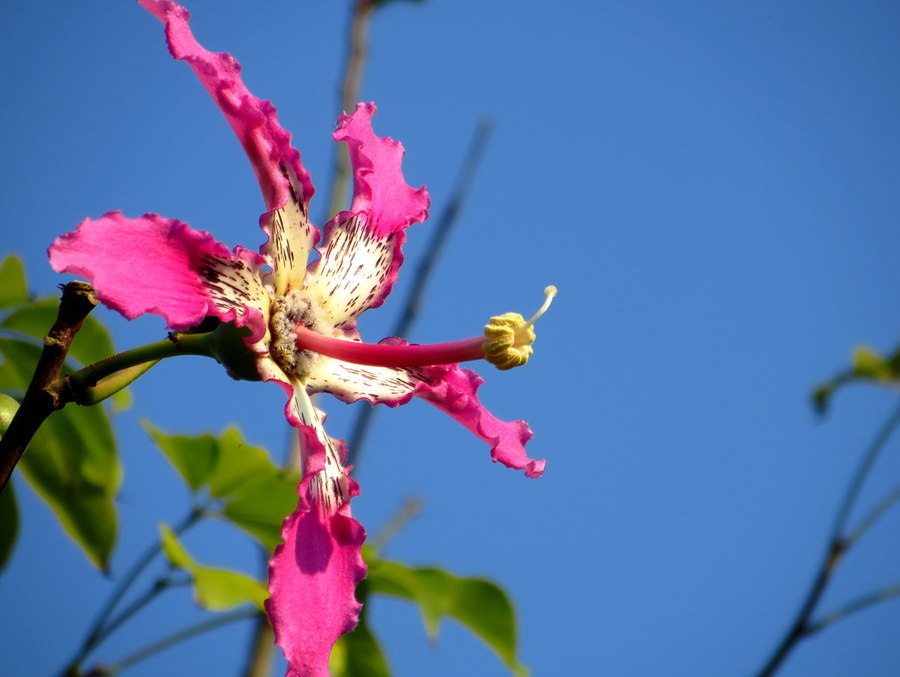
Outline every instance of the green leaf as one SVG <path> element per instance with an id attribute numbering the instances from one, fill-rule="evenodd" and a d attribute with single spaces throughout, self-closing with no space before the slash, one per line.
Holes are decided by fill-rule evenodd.
<path id="1" fill-rule="evenodd" d="M 10 480 L 4 489 L 0 490 L 0 571 L 6 566 L 14 548 L 19 528 L 19 514 L 14 492 L 13 482 Z M 0 438 L 5 433 L 19 406 L 18 402 L 10 396 L 0 393 Z"/>
<path id="2" fill-rule="evenodd" d="M 218 460 L 218 442 L 215 437 L 209 434 L 197 436 L 171 435 L 166 434 L 152 426 L 149 422 L 143 421 L 142 425 L 152 437 L 160 449 L 192 491 L 196 492 L 206 484 L 213 471 Z"/>
<path id="3" fill-rule="evenodd" d="M 19 257 L 11 254 L 6 257 L 0 265 L 0 309 L 24 303 L 28 301 L 27 283 L 23 263 Z"/>
<path id="4" fill-rule="evenodd" d="M 86 553 L 93 564 L 104 570 L 107 566 L 117 538 L 117 516 L 114 500 L 123 475 L 117 454 L 115 439 L 107 416 L 102 407 L 79 407 L 70 405 L 51 415 L 40 428 L 19 463 L 18 468 L 29 484 L 54 512 L 66 532 Z M 0 391 L 23 393 L 30 381 L 35 364 L 40 354 L 40 348 L 28 342 L 11 339 L 0 339 L 0 353 L 4 357 L 0 369 Z"/>
<path id="5" fill-rule="evenodd" d="M 56 319 L 59 305 L 59 298 L 45 298 L 38 300 L 32 304 L 16 309 L 0 322 L 0 326 L 41 340 L 49 331 Z M 85 319 L 74 339 L 70 348 L 69 355 L 82 365 L 88 365 L 108 357 L 114 353 L 113 343 L 109 333 L 99 320 L 89 315 Z"/>
<path id="6" fill-rule="evenodd" d="M 263 602 L 268 596 L 268 592 L 262 583 L 244 574 L 226 569 L 207 567 L 199 564 L 191 557 L 178 540 L 173 531 L 167 525 L 160 525 L 163 550 L 172 565 L 190 572 L 193 581 L 196 603 L 209 611 L 225 611 L 249 602 L 263 611 Z"/>
<path id="7" fill-rule="evenodd" d="M 12 481 L 9 481 L 4 489 L 0 493 L 0 570 L 5 568 L 15 547 L 19 529 L 19 514 Z"/>
<path id="8" fill-rule="evenodd" d="M 397 562 L 375 560 L 369 563 L 367 582 L 370 592 L 402 598 L 412 602 L 419 607 L 429 637 L 436 638 L 441 619 L 448 616 L 458 621 L 493 649 L 512 673 L 518 676 L 527 674 L 529 670 L 520 664 L 516 656 L 516 628 L 515 611 L 506 593 L 498 585 L 483 579 L 458 577 L 438 568 L 411 568 Z"/>
<path id="9" fill-rule="evenodd" d="M 195 493 L 206 486 L 211 496 L 222 501 L 221 515 L 256 539 L 267 549 L 273 549 L 280 541 L 280 530 L 284 518 L 296 509 L 297 501 L 296 488 L 299 478 L 276 467 L 263 448 L 253 446 L 245 441 L 237 428 L 229 427 L 219 438 L 209 434 L 194 436 L 168 435 L 145 424 L 148 430 L 169 460 Z"/>
<path id="10" fill-rule="evenodd" d="M 297 490 L 298 478 L 278 471 L 276 474 L 258 478 L 244 489 L 240 494 L 225 502 L 222 513 L 224 517 L 256 539 L 269 551 L 281 542 L 281 529 L 284 519 L 297 509 Z"/>
<path id="11" fill-rule="evenodd" d="M 340 637 L 333 648 L 329 660 L 329 671 L 332 677 L 391 677 L 390 667 L 377 639 L 374 635 L 363 617 L 353 631 Z"/>

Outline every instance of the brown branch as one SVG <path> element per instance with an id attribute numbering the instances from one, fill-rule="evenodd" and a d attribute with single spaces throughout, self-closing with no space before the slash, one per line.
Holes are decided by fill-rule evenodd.
<path id="1" fill-rule="evenodd" d="M 67 379 L 59 377 L 73 340 L 84 320 L 98 303 L 92 286 L 84 282 L 74 281 L 61 287 L 62 294 L 57 318 L 43 342 L 44 346 L 31 381 L 20 406 L 7 431 L 0 441 L 0 492 L 5 487 L 14 469 L 37 430 L 51 413 L 63 407 L 72 397 Z"/>

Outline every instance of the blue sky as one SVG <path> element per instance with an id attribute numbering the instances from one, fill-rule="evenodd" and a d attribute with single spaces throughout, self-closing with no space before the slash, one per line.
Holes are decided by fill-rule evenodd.
<path id="1" fill-rule="evenodd" d="M 807 402 L 811 386 L 845 365 L 855 343 L 891 349 L 898 335 L 900 220 L 900 7 L 890 2 L 482 2 L 433 0 L 422 5 L 391 4 L 374 19 L 362 99 L 377 102 L 376 131 L 404 142 L 409 183 L 428 186 L 438 215 L 477 120 L 489 115 L 496 128 L 465 209 L 435 275 L 420 322 L 408 338 L 422 343 L 467 337 L 498 311 L 531 312 L 551 282 L 561 293 L 538 329 L 537 355 L 527 368 L 503 374 L 481 366 L 483 399 L 499 417 L 527 419 L 537 434 L 530 451 L 549 462 L 545 477 L 533 481 L 491 463 L 484 445 L 425 403 L 380 413 L 356 475 L 363 488 L 353 511 L 373 534 L 410 494 L 424 499 L 424 513 L 394 540 L 387 556 L 495 579 L 507 586 L 519 610 L 522 660 L 538 675 L 748 675 L 759 666 L 794 614 L 811 580 L 852 467 L 894 403 L 889 392 L 852 388 L 839 395 L 827 420 L 817 420 Z M 262 200 L 241 148 L 188 67 L 168 57 L 159 23 L 136 3 L 15 3 L 5 10 L 0 45 L 0 136 L 4 248 L 24 257 L 34 290 L 50 294 L 61 280 L 46 264 L 45 247 L 84 218 L 119 208 L 133 217 L 151 210 L 211 232 L 228 245 L 259 246 Z M 280 1 L 194 0 L 192 28 L 204 46 L 236 55 L 252 92 L 273 101 L 322 194 L 326 189 L 347 3 Z M 215 364 L 186 357 L 157 367 L 134 387 L 135 407 L 117 420 L 124 465 L 121 548 L 112 568 L 121 573 L 161 521 L 176 522 L 186 511 L 186 495 L 137 422 L 144 416 L 166 431 L 202 432 L 237 422 L 250 440 L 280 454 L 287 438 L 278 388 L 230 381 Z M 20 485 L 25 535 L 0 587 L 3 610 L 16 618 L 0 660 L 4 674 L 50 674 L 71 654 L 110 584 L 92 570 L 43 507 Z M 797 648 L 782 675 L 893 675 L 900 664 L 896 632 L 900 603 L 888 602 L 835 625 Z M 376 599 L 371 618 L 399 675 L 505 675 L 494 656 L 452 623 L 431 648 L 411 607 Z M 894 511 L 851 553 L 822 603 L 823 611 L 897 580 L 899 511 Z M 248 631 L 237 627 L 149 661 L 130 674 L 237 674 Z M 186 595 L 173 593 L 99 657 L 113 661 L 177 617 L 199 617 Z M 254 552 L 214 526 L 185 540 L 203 561 L 254 569 Z M 165 330 L 159 317 L 131 321 L 100 311 L 122 348 L 156 340 Z M 861 501 L 870 507 L 900 480 L 899 440 L 890 447 Z M 371 341 L 386 334 L 407 285 L 401 281 L 395 298 L 360 325 Z M 331 434 L 343 436 L 354 409 L 325 400 Z M 427 239 L 428 224 L 411 230 L 406 260 L 414 265 Z M 321 193 L 312 210 L 321 225 L 326 205 Z"/>

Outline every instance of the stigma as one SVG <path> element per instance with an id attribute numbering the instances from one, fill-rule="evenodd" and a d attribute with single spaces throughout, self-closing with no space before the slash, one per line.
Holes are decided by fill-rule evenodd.
<path id="1" fill-rule="evenodd" d="M 484 359 L 504 371 L 525 364 L 533 352 L 532 345 L 535 339 L 534 324 L 546 312 L 557 292 L 556 287 L 550 286 L 544 290 L 546 298 L 540 309 L 527 322 L 519 313 L 509 313 L 491 318 L 482 335 L 454 342 L 426 345 L 402 345 L 394 343 L 370 344 L 327 336 L 317 332 L 300 323 L 294 327 L 295 343 L 298 351 L 309 351 L 347 362 L 364 365 L 397 368 L 449 364 Z"/>

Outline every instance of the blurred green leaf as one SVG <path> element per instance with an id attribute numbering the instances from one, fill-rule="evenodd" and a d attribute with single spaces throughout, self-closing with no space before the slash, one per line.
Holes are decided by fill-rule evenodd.
<path id="1" fill-rule="evenodd" d="M 300 477 L 285 472 L 273 464 L 268 454 L 263 448 L 252 446 L 245 441 L 236 427 L 230 427 L 223 433 L 219 443 L 219 461 L 210 480 L 210 494 L 225 501 L 223 512 L 224 516 L 262 543 L 268 549 L 272 549 L 281 542 L 280 533 L 283 520 L 296 509 L 298 499 L 296 489 Z"/>
<path id="2" fill-rule="evenodd" d="M 19 529 L 19 514 L 12 481 L 9 481 L 4 489 L 0 493 L 0 570 L 5 568 L 15 547 Z"/>
<path id="3" fill-rule="evenodd" d="M 56 319 L 59 306 L 59 298 L 44 298 L 15 310 L 0 322 L 0 326 L 41 340 L 49 331 Z M 113 343 L 109 333 L 99 320 L 89 315 L 85 319 L 70 347 L 69 355 L 82 365 L 86 366 L 110 356 L 114 353 Z"/>
<path id="4" fill-rule="evenodd" d="M 218 459 L 218 442 L 214 436 L 207 434 L 197 436 L 169 435 L 155 428 L 145 420 L 142 424 L 160 449 L 192 491 L 196 492 L 206 484 L 214 469 Z"/>
<path id="5" fill-rule="evenodd" d="M 477 636 L 495 651 L 510 671 L 517 676 L 527 675 L 529 670 L 520 664 L 516 656 L 516 628 L 515 611 L 506 593 L 498 585 L 483 579 L 458 577 L 438 568 L 411 568 L 399 563 L 377 559 L 369 563 L 367 582 L 370 593 L 398 597 L 412 602 L 419 607 L 428 634 L 433 640 L 437 635 L 440 622 L 446 615 L 455 619 Z"/>
<path id="6" fill-rule="evenodd" d="M 336 643 L 330 655 L 329 664 L 329 671 L 332 677 L 391 677 L 390 667 L 377 639 L 371 631 L 364 615 L 355 629 L 350 633 L 342 635 Z"/>
<path id="7" fill-rule="evenodd" d="M 863 345 L 855 348 L 852 353 L 850 369 L 840 373 L 828 381 L 818 385 L 812 392 L 812 402 L 816 411 L 821 414 L 825 413 L 832 397 L 837 390 L 848 383 L 866 381 L 893 387 L 900 385 L 900 349 L 895 350 L 890 356 L 885 357 L 872 348 Z"/>
<path id="8" fill-rule="evenodd" d="M 206 486 L 211 497 L 222 500 L 221 515 L 256 539 L 267 549 L 273 549 L 280 541 L 280 531 L 283 519 L 297 508 L 296 486 L 299 478 L 276 467 L 263 448 L 253 446 L 245 441 L 237 428 L 229 426 L 219 438 L 209 434 L 195 436 L 169 435 L 145 424 L 157 444 L 192 490 L 196 492 Z"/>
<path id="9" fill-rule="evenodd" d="M 0 571 L 6 566 L 14 548 L 19 528 L 19 514 L 12 481 L 10 480 L 4 489 L 0 490 Z M 7 395 L 0 392 L 0 438 L 5 433 L 19 406 L 18 401 Z"/>
<path id="10" fill-rule="evenodd" d="M 23 263 L 18 256 L 9 254 L 0 265 L 0 309 L 27 302 L 28 298 L 27 283 Z"/>
<path id="11" fill-rule="evenodd" d="M 273 475 L 258 478 L 247 486 L 240 494 L 227 501 L 223 508 L 223 516 L 260 542 L 267 550 L 271 550 L 281 542 L 281 529 L 284 519 L 296 510 L 298 501 L 296 487 L 298 479 L 285 474 L 280 471 Z"/>
<path id="12" fill-rule="evenodd" d="M 160 525 L 163 550 L 172 565 L 191 573 L 194 585 L 195 598 L 199 606 L 211 611 L 225 611 L 249 602 L 263 611 L 263 602 L 268 596 L 268 592 L 262 583 L 246 575 L 230 570 L 199 565 L 188 553 L 168 526 Z"/>
<path id="13" fill-rule="evenodd" d="M 40 428 L 18 465 L 20 472 L 34 490 L 53 510 L 67 534 L 84 549 L 92 563 L 104 570 L 107 566 L 117 538 L 117 516 L 114 500 L 121 481 L 122 472 L 117 455 L 115 438 L 103 407 L 80 407 L 70 405 L 51 415 Z M 29 383 L 41 349 L 34 344 L 13 339 L 0 339 L 0 353 L 4 357 L 0 369 L 0 390 L 12 394 L 23 394 Z"/>

